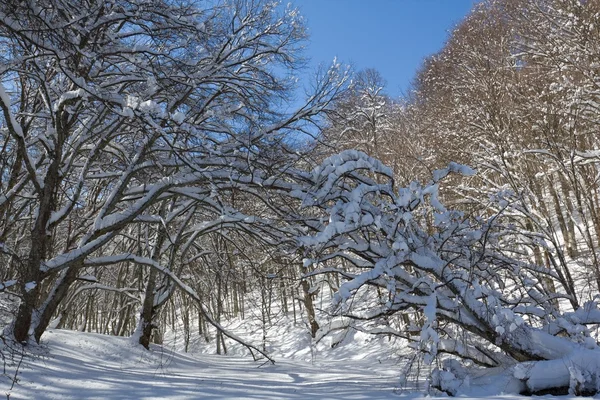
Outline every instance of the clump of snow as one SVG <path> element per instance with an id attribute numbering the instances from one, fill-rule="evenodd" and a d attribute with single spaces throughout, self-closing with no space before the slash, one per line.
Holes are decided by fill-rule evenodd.
<path id="1" fill-rule="evenodd" d="M 34 289 L 37 285 L 37 283 L 35 282 L 27 282 L 25 285 L 25 290 L 28 292 Z"/>
<path id="2" fill-rule="evenodd" d="M 171 118 L 175 123 L 180 124 L 185 120 L 185 114 L 181 112 L 176 112 L 171 115 Z"/>
<path id="3" fill-rule="evenodd" d="M 162 109 L 160 105 L 156 102 L 152 100 L 149 100 L 139 103 L 138 108 L 141 112 L 150 114 L 154 114 L 161 115 L 162 113 Z"/>
<path id="4" fill-rule="evenodd" d="M 10 280 L 0 283 L 0 291 L 4 290 L 12 286 L 16 285 L 17 281 L 18 280 Z"/>

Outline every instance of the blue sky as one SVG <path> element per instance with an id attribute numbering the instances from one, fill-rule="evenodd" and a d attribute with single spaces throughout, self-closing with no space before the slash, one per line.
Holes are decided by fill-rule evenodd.
<path id="1" fill-rule="evenodd" d="M 336 55 L 339 61 L 352 64 L 356 70 L 367 68 L 376 68 L 387 81 L 387 94 L 397 96 L 408 91 L 411 80 L 425 57 L 434 53 L 441 49 L 451 28 L 463 19 L 472 7 L 476 0 L 291 0 L 292 4 L 298 7 L 306 20 L 310 35 L 310 41 L 306 50 L 306 55 L 311 58 L 311 69 L 322 63 L 329 65 Z"/>

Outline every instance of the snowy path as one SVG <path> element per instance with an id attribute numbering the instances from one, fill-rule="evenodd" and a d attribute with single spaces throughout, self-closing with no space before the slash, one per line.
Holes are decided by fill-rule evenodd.
<path id="1" fill-rule="evenodd" d="M 9 399 L 63 400 L 70 399 L 235 399 L 299 399 L 373 400 L 386 399 L 416 400 L 426 398 L 420 393 L 398 394 L 398 365 L 361 360 L 347 361 L 323 361 L 315 364 L 294 360 L 278 360 L 275 365 L 258 363 L 246 358 L 210 355 L 192 355 L 173 352 L 156 346 L 151 353 L 125 338 L 94 334 L 55 330 L 45 334 L 40 354 L 26 358 L 21 365 L 18 384 L 11 390 L 9 380 L 0 374 L 0 396 L 8 395 Z M 528 399 L 522 396 L 506 395 L 485 398 L 507 400 Z M 472 399 L 483 397 L 473 395 Z M 470 400 L 468 396 L 460 400 Z"/>
<path id="2" fill-rule="evenodd" d="M 19 384 L 10 392 L 10 399 L 260 399 L 385 399 L 396 398 L 397 370 L 379 365 L 377 369 L 357 363 L 328 362 L 325 366 L 279 360 L 276 365 L 263 365 L 247 359 L 209 355 L 203 355 L 198 357 L 158 350 L 149 353 L 132 346 L 127 339 L 100 335 L 53 331 L 44 336 L 47 348 L 40 357 L 25 361 L 21 369 Z M 8 385 L 5 379 L 1 385 Z"/>

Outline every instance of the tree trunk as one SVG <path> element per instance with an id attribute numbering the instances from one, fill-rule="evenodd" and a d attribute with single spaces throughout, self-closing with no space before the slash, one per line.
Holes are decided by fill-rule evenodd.
<path id="1" fill-rule="evenodd" d="M 39 318 L 33 327 L 33 332 L 35 340 L 39 343 L 41 337 L 47 328 L 58 307 L 66 296 L 69 288 L 76 279 L 79 270 L 78 266 L 72 266 L 62 272 L 60 277 L 55 283 L 53 288 L 44 303 L 38 311 Z M 83 262 L 80 262 L 79 267 L 83 266 Z"/>
<path id="2" fill-rule="evenodd" d="M 31 233 L 32 240 L 30 254 L 26 267 L 20 282 L 21 302 L 13 326 L 13 334 L 16 341 L 23 344 L 27 342 L 29 338 L 29 334 L 33 323 L 37 324 L 33 318 L 33 314 L 36 308 L 39 296 L 39 290 L 42 278 L 40 267 L 46 252 L 46 244 L 48 239 L 44 228 L 40 234 L 38 226 L 42 223 L 36 221 L 36 227 Z"/>
<path id="3" fill-rule="evenodd" d="M 155 298 L 157 271 L 155 268 L 150 268 L 142 309 L 140 313 L 140 331 L 139 343 L 147 349 L 149 348 L 153 327 L 153 321 L 156 315 Z M 161 226 L 158 231 L 155 245 L 154 245 L 151 258 L 155 261 L 159 261 L 166 235 L 165 228 Z"/>
<path id="4" fill-rule="evenodd" d="M 30 233 L 31 247 L 27 263 L 20 282 L 21 302 L 13 326 L 13 335 L 15 340 L 20 343 L 28 342 L 32 321 L 36 326 L 38 321 L 33 321 L 33 314 L 36 309 L 39 298 L 39 288 L 44 277 L 40 268 L 44 259 L 47 257 L 49 240 L 48 223 L 55 207 L 56 190 L 59 180 L 59 171 L 61 155 L 60 140 L 52 156 L 52 161 L 44 178 L 44 186 L 37 189 L 37 194 L 39 201 L 37 217 Z M 60 123 L 56 128 L 60 138 L 64 132 Z M 28 152 L 26 148 L 20 144 L 18 149 L 24 154 Z M 58 118 L 56 122 L 62 122 L 63 118 Z"/>
<path id="5" fill-rule="evenodd" d="M 572 258 L 577 255 L 578 249 L 576 238 L 574 218 L 573 217 L 576 213 L 575 207 L 570 194 L 571 192 L 568 181 L 563 174 L 559 174 L 560 179 L 561 189 L 563 193 L 563 203 L 567 208 L 568 210 L 566 219 L 566 223 L 569 234 L 568 238 L 567 247 L 568 254 Z M 577 191 L 575 189 L 575 197 L 577 198 Z M 576 187 L 577 183 L 575 183 L 574 190 Z M 580 215 L 580 218 L 583 218 L 583 215 Z"/>
<path id="6" fill-rule="evenodd" d="M 568 227 L 567 222 L 570 218 L 565 219 L 561 207 L 561 205 L 565 204 L 559 197 L 557 192 L 552 183 L 548 185 L 553 202 L 555 214 L 557 218 L 561 232 L 565 240 L 566 250 L 567 248 L 567 254 L 571 257 L 575 256 L 576 248 L 576 243 L 574 239 L 574 230 L 571 229 L 571 223 Z"/>
<path id="7" fill-rule="evenodd" d="M 316 320 L 316 314 L 314 309 L 313 300 L 313 294 L 310 293 L 310 287 L 309 283 L 307 279 L 303 279 L 301 283 L 304 295 L 304 304 L 307 312 L 308 320 L 312 337 L 315 338 L 316 334 L 319 329 L 319 325 Z"/>

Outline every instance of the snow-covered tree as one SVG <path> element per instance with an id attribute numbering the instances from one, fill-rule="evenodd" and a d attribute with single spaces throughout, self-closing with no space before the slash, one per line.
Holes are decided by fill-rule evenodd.
<path id="1" fill-rule="evenodd" d="M 332 147 L 333 152 L 348 149 L 356 149 L 382 159 L 387 152 L 390 139 L 390 122 L 393 105 L 392 100 L 384 93 L 386 84 L 380 73 L 374 69 L 367 69 L 357 72 L 353 79 L 351 87 L 337 103 L 333 112 L 329 113 L 329 126 L 324 133 L 325 143 Z"/>
<path id="2" fill-rule="evenodd" d="M 504 389 L 527 392 L 566 387 L 575 393 L 596 392 L 598 385 L 599 349 L 593 335 L 600 320 L 600 309 L 596 298 L 582 304 L 564 287 L 558 286 L 554 292 L 547 292 L 546 280 L 561 282 L 561 271 L 523 261 L 518 249 L 524 235 L 511 221 L 510 215 L 520 204 L 511 202 L 500 194 L 491 200 L 501 211 L 482 217 L 446 208 L 439 200 L 439 188 L 448 174 L 472 175 L 474 170 L 455 164 L 434 172 L 432 180 L 426 184 L 413 183 L 406 188 L 394 189 L 390 169 L 362 153 L 349 151 L 328 159 L 312 173 L 315 185 L 305 196 L 304 207 L 326 210 L 328 219 L 317 232 L 298 238 L 308 253 L 304 264 L 314 266 L 313 274 L 339 273 L 345 281 L 335 296 L 334 311 L 354 320 L 366 322 L 364 330 L 407 338 L 429 363 L 436 359 L 444 361 L 444 367 L 434 373 L 432 384 L 442 390 L 454 395 L 478 380 L 463 366 L 500 367 L 491 370 L 510 387 Z M 403 312 L 412 316 L 397 328 L 390 327 L 383 318 Z M 381 292 L 385 293 L 386 302 L 364 301 L 371 293 L 371 300 L 380 297 Z M 464 360 L 462 367 L 455 359 Z"/>
<path id="3" fill-rule="evenodd" d="M 296 112 L 284 115 L 276 107 L 288 98 L 305 33 L 297 11 L 264 1 L 230 1 L 202 3 L 194 1 L 48 1 L 24 2 L 8 0 L 0 7 L 0 110 L 1 159 L 2 165 L 0 209 L 3 258 L 8 261 L 2 275 L 11 279 L 3 284 L 3 290 L 13 290 L 21 303 L 9 331 L 19 343 L 31 337 L 38 341 L 75 282 L 96 280 L 83 272 L 106 266 L 138 265 L 157 271 L 197 300 L 198 296 L 176 276 L 168 262 L 168 247 L 177 228 L 201 233 L 225 226 L 268 239 L 267 229 L 281 229 L 277 224 L 247 215 L 228 201 L 237 192 L 244 192 L 267 207 L 274 207 L 265 191 L 284 192 L 293 188 L 286 175 L 299 156 L 288 144 L 289 133 L 311 122 L 337 95 L 346 78 L 335 67 L 318 78 L 315 93 Z M 149 247 L 142 253 L 127 245 L 135 226 L 144 226 Z M 159 291 L 152 291 L 154 273 L 150 273 L 144 303 L 154 304 Z M 196 225 L 186 227 L 182 219 L 195 219 Z M 194 232 L 186 232 L 188 240 L 194 239 Z"/>
<path id="4" fill-rule="evenodd" d="M 477 177 L 457 188 L 454 199 L 473 209 L 488 206 L 488 198 L 501 191 L 522 205 L 513 209 L 512 216 L 523 232 L 531 232 L 530 238 L 520 245 L 530 261 L 556 270 L 562 277 L 559 283 L 547 281 L 547 291 L 552 292 L 556 283 L 562 286 L 581 304 L 592 298 L 598 287 L 598 190 L 596 179 L 598 166 L 595 110 L 597 92 L 594 79 L 597 53 L 595 19 L 597 8 L 595 4 L 576 1 L 539 1 L 526 3 L 507 1 L 483 1 L 454 31 L 445 48 L 427 62 L 416 81 L 415 105 L 422 132 L 430 139 L 437 169 L 452 160 L 475 166 L 479 172 Z"/>

